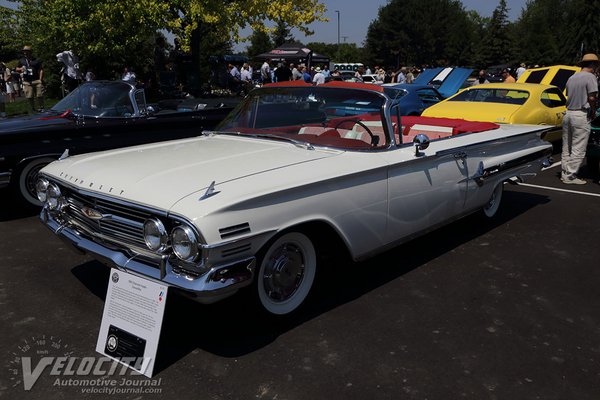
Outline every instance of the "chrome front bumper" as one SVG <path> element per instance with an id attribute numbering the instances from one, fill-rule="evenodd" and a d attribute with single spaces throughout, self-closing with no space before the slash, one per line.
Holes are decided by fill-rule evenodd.
<path id="1" fill-rule="evenodd" d="M 180 273 L 171 265 L 166 257 L 161 260 L 158 268 L 152 265 L 141 256 L 127 254 L 126 250 L 110 247 L 106 244 L 100 244 L 66 224 L 61 224 L 50 215 L 47 210 L 43 209 L 40 214 L 41 221 L 54 233 L 77 251 L 89 254 L 106 265 L 121 270 L 164 284 L 177 289 L 187 296 L 201 303 L 209 304 L 231 296 L 241 288 L 250 284 L 253 279 L 256 262 L 255 257 L 246 258 L 223 264 L 214 265 L 205 273 L 197 277 Z"/>

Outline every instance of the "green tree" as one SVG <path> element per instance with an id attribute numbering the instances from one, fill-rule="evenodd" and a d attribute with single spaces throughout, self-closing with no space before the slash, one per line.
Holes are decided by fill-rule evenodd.
<path id="1" fill-rule="evenodd" d="M 284 44 L 294 42 L 295 40 L 292 34 L 291 36 L 291 31 L 284 21 L 278 21 L 272 34 L 272 39 L 274 47 L 278 47 Z"/>
<path id="2" fill-rule="evenodd" d="M 566 51 L 563 57 L 571 63 L 577 62 L 584 53 L 596 53 L 600 52 L 600 25 L 598 21 L 600 14 L 600 0 L 572 0 L 572 6 L 568 9 L 572 12 L 568 17 L 568 22 L 572 29 L 571 34 L 567 36 L 569 41 L 563 45 Z"/>
<path id="3" fill-rule="evenodd" d="M 513 57 L 511 53 L 512 45 L 510 30 L 511 24 L 508 19 L 508 10 L 506 0 L 500 0 L 498 5 L 493 12 L 492 16 L 487 27 L 486 27 L 484 36 L 477 51 L 480 58 L 478 62 L 482 66 L 507 63 L 512 61 Z"/>
<path id="4" fill-rule="evenodd" d="M 338 48 L 338 44 L 331 44 L 320 42 L 310 42 L 305 46 L 314 52 L 328 57 L 333 62 L 366 62 L 366 59 L 364 49 L 358 47 L 353 43 L 341 43 Z"/>
<path id="5" fill-rule="evenodd" d="M 413 64 L 448 64 L 452 65 L 463 64 L 468 61 L 471 56 L 470 42 L 475 26 L 464 9 L 461 2 L 457 0 L 391 0 L 387 5 L 379 9 L 378 17 L 369 25 L 365 46 L 367 56 L 373 64 L 395 66 Z"/>
<path id="6" fill-rule="evenodd" d="M 573 35 L 571 26 L 568 22 L 570 17 L 570 10 L 573 6 L 573 0 L 530 0 L 518 20 L 513 25 L 513 55 L 517 63 L 523 62 L 529 65 L 550 65 L 568 62 L 565 58 L 572 58 L 566 54 L 574 55 L 577 44 L 568 42 Z"/>
<path id="7" fill-rule="evenodd" d="M 189 70 L 196 74 L 209 55 L 206 50 L 231 48 L 231 40 L 238 40 L 240 29 L 249 26 L 255 30 L 271 31 L 264 24 L 269 21 L 283 21 L 289 28 L 296 28 L 307 34 L 311 34 L 308 25 L 317 20 L 324 20 L 325 7 L 316 0 L 295 0 L 274 3 L 268 0 L 139 0 L 128 2 L 113 0 L 22 0 L 17 15 L 18 26 L 11 38 L 19 38 L 20 43 L 12 42 L 13 46 L 22 46 L 24 42 L 33 45 L 37 56 L 44 60 L 46 69 L 56 69 L 55 54 L 63 50 L 70 49 L 80 56 L 83 64 L 91 65 L 105 77 L 119 72 L 124 65 L 131 65 L 139 71 L 149 70 L 154 61 L 154 47 L 158 31 L 165 30 L 173 33 L 179 40 L 181 52 L 190 54 L 189 61 L 192 66 Z"/>
<path id="8" fill-rule="evenodd" d="M 250 37 L 250 45 L 247 47 L 246 52 L 249 58 L 253 58 L 258 55 L 263 53 L 268 52 L 273 49 L 273 44 L 269 36 L 264 30 L 259 30 L 252 33 Z"/>
<path id="9" fill-rule="evenodd" d="M 17 27 L 17 19 L 15 11 L 9 8 L 0 6 L 0 60 L 4 61 L 8 61 L 17 57 L 20 49 L 13 39 L 15 35 L 14 33 Z"/>

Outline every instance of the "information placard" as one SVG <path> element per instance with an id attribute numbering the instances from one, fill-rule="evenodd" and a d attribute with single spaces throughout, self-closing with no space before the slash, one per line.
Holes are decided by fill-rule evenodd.
<path id="1" fill-rule="evenodd" d="M 168 286 L 164 285 L 118 270 L 111 270 L 103 316 L 96 347 L 96 351 L 132 368 L 138 372 L 148 377 L 152 377 L 159 341 L 167 295 Z"/>

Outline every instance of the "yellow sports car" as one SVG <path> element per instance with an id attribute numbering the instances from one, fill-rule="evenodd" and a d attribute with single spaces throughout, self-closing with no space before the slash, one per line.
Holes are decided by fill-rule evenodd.
<path id="1" fill-rule="evenodd" d="M 566 96 L 565 89 L 567 80 L 573 75 L 581 70 L 581 68 L 576 66 L 558 65 L 529 69 L 526 70 L 517 81 L 517 83 L 535 83 L 551 85 L 559 87 Z"/>
<path id="2" fill-rule="evenodd" d="M 544 137 L 549 141 L 555 141 L 560 140 L 562 119 L 566 110 L 566 99 L 561 90 L 554 86 L 538 84 L 518 83 L 509 84 L 505 83 L 493 83 L 476 85 L 465 89 L 443 101 L 428 108 L 423 111 L 422 116 L 456 118 L 475 121 L 482 121 L 511 124 L 524 124 L 547 125 L 555 127 Z"/>

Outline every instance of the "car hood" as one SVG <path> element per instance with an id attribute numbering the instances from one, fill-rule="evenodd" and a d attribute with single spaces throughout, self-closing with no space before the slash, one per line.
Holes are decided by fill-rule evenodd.
<path id="1" fill-rule="evenodd" d="M 513 121 L 513 117 L 516 111 L 523 106 L 519 105 L 496 103 L 479 103 L 455 101 L 444 101 L 425 109 L 422 115 L 432 117 L 456 118 L 474 121 L 479 121 L 499 123 L 527 123 L 524 121 Z"/>
<path id="2" fill-rule="evenodd" d="M 415 80 L 413 84 L 427 85 L 431 85 L 437 88 L 438 92 L 445 98 L 446 98 L 454 94 L 458 91 L 469 76 L 472 73 L 473 69 L 467 68 L 454 68 L 449 67 L 445 68 L 435 68 L 423 71 Z"/>
<path id="3" fill-rule="evenodd" d="M 310 150 L 287 142 L 222 135 L 215 135 L 132 147 L 110 151 L 93 153 L 70 157 L 50 164 L 41 171 L 45 174 L 51 175 L 67 183 L 82 189 L 165 210 L 169 210 L 180 200 L 192 194 L 202 197 L 213 181 L 216 187 L 265 172 L 311 162 L 316 160 L 333 156 L 343 152 L 326 150 Z M 254 189 L 245 187 L 246 191 Z"/>
<path id="4" fill-rule="evenodd" d="M 54 127 L 64 126 L 66 124 L 73 124 L 72 120 L 65 117 L 60 114 L 52 112 L 46 113 L 8 118 L 0 121 L 0 135 L 9 135 L 13 133 L 20 133 L 26 131 L 37 131 L 43 129 L 51 129 Z"/>

